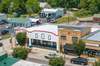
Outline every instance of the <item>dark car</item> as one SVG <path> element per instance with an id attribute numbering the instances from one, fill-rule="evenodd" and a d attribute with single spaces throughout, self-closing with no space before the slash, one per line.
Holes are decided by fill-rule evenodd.
<path id="1" fill-rule="evenodd" d="M 7 34 L 8 33 L 10 32 L 8 30 L 4 30 L 0 33 L 3 35 Z"/>
<path id="2" fill-rule="evenodd" d="M 88 64 L 88 60 L 85 58 L 77 57 L 79 58 L 73 58 L 71 59 L 71 63 L 83 65 L 87 65 Z"/>

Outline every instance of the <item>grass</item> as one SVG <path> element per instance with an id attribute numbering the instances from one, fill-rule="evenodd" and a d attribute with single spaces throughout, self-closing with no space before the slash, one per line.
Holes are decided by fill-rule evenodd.
<path id="1" fill-rule="evenodd" d="M 91 11 L 85 10 L 86 9 L 81 9 L 81 10 L 74 12 L 74 16 L 82 18 L 87 17 L 93 16 L 92 15 Z"/>
<path id="2" fill-rule="evenodd" d="M 11 35 L 9 34 L 4 35 L 0 36 L 3 38 L 1 39 L 6 39 L 11 37 Z"/>
<path id="3" fill-rule="evenodd" d="M 68 16 L 64 16 L 60 18 L 55 21 L 55 24 L 57 24 L 69 22 L 77 20 L 77 18 L 76 17 Z"/>

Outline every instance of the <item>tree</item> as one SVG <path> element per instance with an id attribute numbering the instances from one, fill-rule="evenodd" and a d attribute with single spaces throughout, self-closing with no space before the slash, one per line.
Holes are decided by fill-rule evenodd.
<path id="1" fill-rule="evenodd" d="M 26 34 L 27 33 L 21 32 L 16 35 L 16 39 L 19 45 L 24 46 L 26 42 L 26 37 L 27 39 Z"/>
<path id="2" fill-rule="evenodd" d="M 55 57 L 49 60 L 49 65 L 52 66 L 64 66 L 65 62 L 63 58 L 61 57 Z"/>
<path id="3" fill-rule="evenodd" d="M 100 66 L 100 60 L 96 62 L 95 63 L 93 66 Z"/>
<path id="4" fill-rule="evenodd" d="M 18 14 L 25 14 L 26 12 L 26 6 L 25 8 L 26 2 L 28 0 L 12 0 L 13 6 L 12 8 L 14 12 L 16 12 Z"/>
<path id="5" fill-rule="evenodd" d="M 2 2 L 0 4 L 0 12 L 3 13 L 8 13 L 8 11 L 10 4 L 10 0 L 2 0 Z"/>
<path id="6" fill-rule="evenodd" d="M 13 57 L 21 59 L 26 59 L 28 54 L 28 49 L 24 47 L 17 47 L 13 49 L 13 55 L 12 53 Z"/>
<path id="7" fill-rule="evenodd" d="M 31 15 L 33 13 L 38 13 L 40 9 L 39 3 L 38 0 L 27 0 L 26 4 L 27 12 Z"/>
<path id="8" fill-rule="evenodd" d="M 78 40 L 80 41 L 76 44 L 74 44 L 74 48 L 77 55 L 80 56 L 83 52 L 85 49 L 85 44 L 82 40 Z"/>

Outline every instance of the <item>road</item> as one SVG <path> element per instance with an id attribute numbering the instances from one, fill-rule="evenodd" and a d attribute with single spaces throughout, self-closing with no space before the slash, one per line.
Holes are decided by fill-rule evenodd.
<path id="1" fill-rule="evenodd" d="M 50 53 L 55 53 L 56 51 L 45 49 L 37 48 L 33 47 L 32 50 L 31 54 L 30 52 L 27 59 L 29 61 L 30 61 L 38 63 L 48 64 L 48 61 L 50 61 L 43 56 L 45 56 L 49 54 Z M 70 63 L 70 59 L 73 58 L 77 57 L 75 56 L 65 55 L 66 59 L 65 57 L 66 64 L 65 62 L 65 66 L 81 66 L 83 65 L 79 65 Z"/>

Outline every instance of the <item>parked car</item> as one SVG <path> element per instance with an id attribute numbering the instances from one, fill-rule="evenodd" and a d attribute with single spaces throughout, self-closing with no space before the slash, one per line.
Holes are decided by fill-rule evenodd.
<path id="1" fill-rule="evenodd" d="M 2 37 L 0 35 L 0 40 L 2 40 Z"/>
<path id="2" fill-rule="evenodd" d="M 4 30 L 0 33 L 3 35 L 7 34 L 8 33 L 10 32 L 8 30 Z"/>
<path id="3" fill-rule="evenodd" d="M 45 56 L 46 59 L 51 59 L 55 57 L 59 57 L 61 56 L 55 53 L 51 53 Z"/>
<path id="4" fill-rule="evenodd" d="M 88 60 L 85 58 L 77 57 L 79 58 L 73 58 L 71 59 L 71 63 L 83 65 L 87 65 L 88 64 Z"/>

